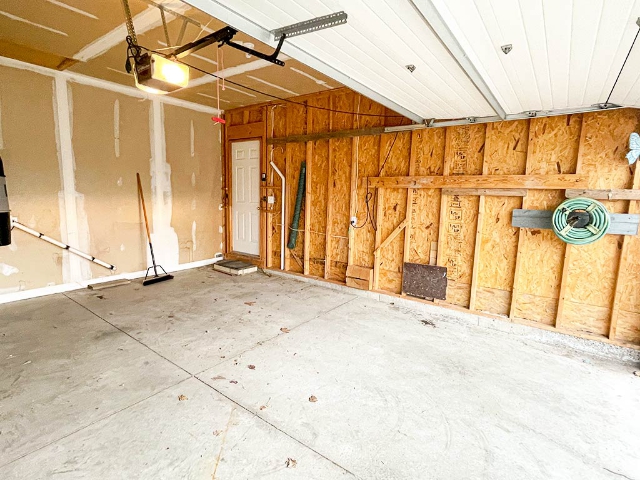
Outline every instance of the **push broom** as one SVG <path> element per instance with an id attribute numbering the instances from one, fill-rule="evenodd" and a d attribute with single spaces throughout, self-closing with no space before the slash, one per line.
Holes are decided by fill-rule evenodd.
<path id="1" fill-rule="evenodd" d="M 151 238 L 150 233 L 146 209 L 142 187 L 139 173 L 137 173 L 137 181 L 138 189 L 143 209 L 144 216 L 147 235 L 153 265 L 147 269 L 143 285 L 144 286 L 164 281 L 174 279 L 173 275 L 168 274 L 161 265 L 157 265 L 155 259 Z M 149 278 L 149 271 L 153 268 L 153 276 Z M 163 275 L 158 274 L 158 269 L 162 269 Z"/>

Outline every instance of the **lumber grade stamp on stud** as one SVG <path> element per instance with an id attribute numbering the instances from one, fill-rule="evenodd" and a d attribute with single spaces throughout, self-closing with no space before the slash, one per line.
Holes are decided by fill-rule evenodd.
<path id="1" fill-rule="evenodd" d="M 386 177 L 364 177 L 360 179 L 361 185 L 368 185 L 372 188 L 473 188 L 496 189 L 566 189 L 586 186 L 588 178 L 584 175 L 570 174 L 560 174 L 558 175 L 469 175 L 447 176 L 408 176 Z"/>

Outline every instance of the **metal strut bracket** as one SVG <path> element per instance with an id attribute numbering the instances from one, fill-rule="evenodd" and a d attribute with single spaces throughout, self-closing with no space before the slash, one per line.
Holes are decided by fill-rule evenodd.
<path id="1" fill-rule="evenodd" d="M 278 40 L 286 35 L 288 37 L 292 37 L 328 28 L 347 23 L 347 13 L 341 11 L 338 12 L 297 23 L 276 29 L 271 32 L 274 36 L 274 40 Z"/>

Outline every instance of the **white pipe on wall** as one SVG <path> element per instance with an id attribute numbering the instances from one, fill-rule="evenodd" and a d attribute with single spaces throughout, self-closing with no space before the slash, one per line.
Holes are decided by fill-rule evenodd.
<path id="1" fill-rule="evenodd" d="M 281 270 L 284 270 L 285 256 L 285 207 L 285 189 L 286 181 L 284 176 L 273 161 L 269 162 L 275 171 L 280 177 L 282 182 L 281 195 Z"/>
<path id="2" fill-rule="evenodd" d="M 78 250 L 71 246 L 47 236 L 20 223 L 16 220 L 12 218 L 12 228 L 16 228 L 32 235 L 70 252 L 74 254 L 113 271 L 117 270 L 115 266 L 102 261 L 88 254 Z"/>

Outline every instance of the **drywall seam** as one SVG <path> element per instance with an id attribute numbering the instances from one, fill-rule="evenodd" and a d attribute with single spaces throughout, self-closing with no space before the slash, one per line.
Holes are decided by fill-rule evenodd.
<path id="1" fill-rule="evenodd" d="M 295 96 L 298 96 L 299 94 L 275 84 L 269 82 L 259 78 L 251 75 L 247 75 L 247 77 L 253 80 L 261 83 L 276 89 L 278 89 L 285 92 Z"/>
<path id="2" fill-rule="evenodd" d="M 120 158 L 120 106 L 119 101 L 117 98 L 114 103 L 114 149 L 116 158 Z"/>
<path id="3" fill-rule="evenodd" d="M 105 80 L 92 77 L 68 71 L 59 71 L 17 60 L 6 57 L 0 56 L 0 66 L 4 66 L 32 72 L 53 77 L 59 77 L 73 82 L 123 94 L 132 97 L 150 100 L 158 100 L 163 103 L 177 106 L 200 112 L 219 115 L 225 112 L 223 110 L 167 96 L 161 97 L 157 95 L 147 93 L 137 88 L 119 84 Z"/>
<path id="4" fill-rule="evenodd" d="M 199 92 L 197 92 L 197 95 L 203 96 L 217 101 L 218 99 L 217 97 L 203 93 Z M 226 103 L 231 103 L 230 101 L 222 99 L 220 99 L 219 102 Z"/>
<path id="5" fill-rule="evenodd" d="M 72 106 L 68 84 L 65 78 L 61 76 L 55 76 L 53 98 L 57 150 L 60 172 L 62 189 L 59 193 L 59 203 L 61 223 L 61 235 L 62 241 L 86 252 L 89 242 L 88 222 L 84 208 L 84 198 L 75 191 L 75 162 L 72 141 Z M 63 251 L 63 269 L 62 273 L 64 283 L 76 282 L 91 278 L 91 271 L 85 260 L 74 255 L 70 255 L 68 251 Z"/>
<path id="6" fill-rule="evenodd" d="M 93 19 L 98 20 L 98 17 L 90 13 L 75 7 L 66 4 L 57 0 L 48 0 L 48 2 L 52 4 L 79 14 Z"/>
<path id="7" fill-rule="evenodd" d="M 0 95 L 0 150 L 4 149 L 3 129 L 2 128 L 2 99 Z"/>
<path id="8" fill-rule="evenodd" d="M 245 95 L 251 97 L 255 98 L 257 96 L 256 95 L 247 91 L 242 90 L 228 85 L 223 85 L 222 90 L 228 89 Z"/>
<path id="9" fill-rule="evenodd" d="M 315 83 L 324 87 L 328 89 L 331 89 L 336 88 L 327 84 L 327 82 L 323 80 L 319 79 L 318 79 L 307 73 L 294 67 L 290 67 L 290 71 L 291 70 L 314 81 Z"/>
<path id="10" fill-rule="evenodd" d="M 2 15 L 12 20 L 21 22 L 59 35 L 63 36 L 68 37 L 68 33 L 40 24 L 9 13 L 4 11 L 0 11 L 0 15 Z"/>
<path id="11" fill-rule="evenodd" d="M 194 124 L 192 119 L 190 122 L 190 156 L 193 158 L 195 155 L 195 137 Z"/>
<path id="12" fill-rule="evenodd" d="M 272 66 L 273 63 L 260 59 L 224 69 L 216 72 L 216 76 L 219 78 L 227 78 L 235 76 L 267 67 Z M 215 82 L 217 78 L 210 75 L 204 75 L 190 82 L 187 88 L 192 88 Z M 290 59 L 287 55 L 280 54 L 277 58 L 283 61 Z"/>
<path id="13" fill-rule="evenodd" d="M 197 225 L 195 219 L 192 224 L 192 250 L 194 253 L 197 249 L 197 244 L 196 240 L 197 234 Z"/>
<path id="14" fill-rule="evenodd" d="M 86 288 L 90 284 L 95 284 L 109 282 L 117 280 L 134 280 L 145 276 L 146 270 L 105 277 L 88 281 L 83 281 L 79 283 L 68 283 L 33 289 L 21 291 L 15 291 L 3 294 L 0 293 L 0 304 L 10 303 L 16 301 L 39 297 Z M 203 267 L 213 264 L 223 259 L 222 254 L 216 254 L 220 256 L 209 259 L 192 262 L 180 265 L 173 269 L 167 271 L 174 272 Z"/>
<path id="15" fill-rule="evenodd" d="M 14 266 L 3 263 L 0 263 L 0 274 L 4 275 L 5 276 L 9 276 L 13 274 L 19 273 L 19 272 L 18 268 L 14 267 Z"/>
<path id="16" fill-rule="evenodd" d="M 179 264 L 179 245 L 177 233 L 171 226 L 172 212 L 171 168 L 166 158 L 166 143 L 164 125 L 164 110 L 163 105 L 158 99 L 154 99 L 150 111 L 150 124 L 151 158 L 150 163 L 152 212 L 152 224 L 153 228 L 152 239 L 156 262 L 166 269 L 175 269 Z M 150 253 L 148 253 L 148 265 L 151 265 Z"/>
<path id="17" fill-rule="evenodd" d="M 105 53 L 112 48 L 120 44 L 128 34 L 127 30 L 126 23 L 122 24 L 84 47 L 72 57 L 76 60 L 86 62 Z M 162 21 L 159 8 L 151 6 L 132 18 L 137 34 L 141 34 L 162 25 Z M 164 6 L 178 13 L 185 13 L 190 7 L 186 3 L 177 2 L 164 2 Z M 167 24 L 176 18 L 172 15 L 166 15 Z"/>

